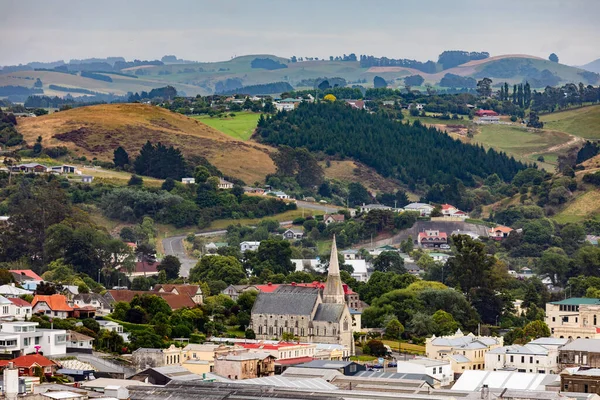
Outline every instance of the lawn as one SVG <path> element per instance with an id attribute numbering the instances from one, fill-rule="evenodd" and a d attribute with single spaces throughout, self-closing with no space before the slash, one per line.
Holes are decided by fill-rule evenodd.
<path id="1" fill-rule="evenodd" d="M 557 222 L 562 224 L 569 223 L 575 223 L 580 222 L 599 213 L 600 213 L 600 192 L 596 190 L 591 190 L 585 193 L 584 193 L 573 200 L 567 205 L 567 207 L 553 217 Z"/>
<path id="2" fill-rule="evenodd" d="M 248 218 L 236 219 L 225 219 L 213 221 L 208 228 L 203 229 L 203 231 L 210 231 L 224 229 L 233 224 L 248 225 L 253 225 L 257 224 L 264 219 L 274 219 L 280 221 L 290 221 L 302 216 L 306 217 L 310 216 L 321 215 L 325 213 L 324 211 L 314 210 L 309 210 L 305 209 L 303 214 L 303 209 L 298 209 L 262 218 L 256 218 L 252 219 Z"/>
<path id="3" fill-rule="evenodd" d="M 594 105 L 570 110 L 553 113 L 541 116 L 541 121 L 543 121 L 545 128 L 565 132 L 588 139 L 600 139 L 600 105 Z"/>
<path id="4" fill-rule="evenodd" d="M 425 346 L 413 344 L 402 342 L 401 343 L 400 349 L 402 353 L 419 354 L 425 354 Z M 387 340 L 383 340 L 383 343 L 390 346 L 393 351 L 398 351 L 399 345 L 398 347 L 399 341 Z"/>
<path id="5" fill-rule="evenodd" d="M 258 119 L 261 114 L 244 112 L 245 113 L 235 113 L 234 117 L 227 116 L 222 118 L 212 117 L 206 115 L 194 116 L 193 118 L 200 121 L 209 126 L 231 137 L 242 140 L 248 140 L 251 136 L 256 128 Z"/>
<path id="6" fill-rule="evenodd" d="M 355 361 L 364 362 L 368 362 L 372 361 L 377 360 L 377 357 L 372 356 L 368 355 L 361 355 L 357 356 L 354 356 L 350 357 L 350 360 Z"/>

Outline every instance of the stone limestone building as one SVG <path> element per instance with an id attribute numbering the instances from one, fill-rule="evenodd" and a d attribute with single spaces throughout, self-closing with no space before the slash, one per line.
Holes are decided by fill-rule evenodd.
<path id="1" fill-rule="evenodd" d="M 347 345 L 354 356 L 353 323 L 353 318 L 347 305 L 340 275 L 336 243 L 334 238 L 331 253 L 328 275 L 322 294 L 318 288 L 297 286 L 281 286 L 271 293 L 260 292 L 252 309 L 250 327 L 255 333 L 257 339 L 264 340 L 277 338 L 281 339 L 284 332 L 289 332 L 298 337 L 301 342 L 335 344 Z"/>

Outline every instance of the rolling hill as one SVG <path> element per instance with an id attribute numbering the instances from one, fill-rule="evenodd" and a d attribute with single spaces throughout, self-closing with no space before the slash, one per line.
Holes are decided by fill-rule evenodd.
<path id="1" fill-rule="evenodd" d="M 600 73 L 600 58 L 591 62 L 579 67 L 580 68 L 591 72 Z"/>
<path id="2" fill-rule="evenodd" d="M 600 139 L 600 105 L 594 105 L 544 115 L 540 118 L 544 123 L 545 128 L 564 132 L 587 139 Z"/>
<path id="3" fill-rule="evenodd" d="M 404 87 L 403 77 L 418 74 L 424 78 L 426 83 L 436 86 L 447 73 L 478 79 L 489 77 L 497 84 L 505 81 L 510 84 L 519 83 L 528 80 L 534 88 L 571 82 L 597 85 L 600 81 L 600 75 L 578 68 L 527 55 L 512 54 L 496 56 L 481 60 L 473 61 L 445 70 L 439 65 L 436 73 L 425 73 L 412 68 L 398 67 L 378 67 L 362 68 L 359 62 L 322 60 L 297 62 L 293 63 L 284 58 L 264 54 L 241 56 L 227 61 L 207 63 L 175 64 L 155 66 L 147 65 L 125 69 L 121 72 L 136 74 L 137 78 L 112 74 L 113 82 L 106 82 L 64 73 L 43 71 L 23 71 L 0 74 L 0 86 L 15 85 L 31 87 L 38 77 L 44 84 L 44 94 L 64 96 L 66 92 L 55 92 L 49 88 L 49 84 L 87 89 L 104 93 L 125 94 L 130 91 L 135 92 L 145 91 L 170 84 L 189 96 L 198 94 L 207 95 L 220 90 L 276 82 L 287 82 L 296 88 L 307 88 L 305 80 L 323 77 L 342 77 L 350 84 L 358 83 L 367 87 L 372 86 L 374 76 L 380 76 L 387 80 L 390 87 Z M 256 58 L 267 58 L 283 65 L 278 69 L 253 68 L 252 63 Z"/>
<path id="4" fill-rule="evenodd" d="M 244 180 L 247 184 L 252 184 L 256 181 L 263 181 L 266 175 L 276 170 L 269 154 L 272 148 L 252 142 L 246 142 L 232 138 L 200 122 L 155 106 L 139 104 L 112 104 L 85 107 L 59 112 L 36 118 L 26 118 L 19 122 L 18 129 L 29 143 L 33 143 L 38 136 L 42 137 L 44 146 L 65 146 L 72 150 L 75 155 L 107 161 L 112 160 L 113 150 L 122 145 L 132 157 L 137 154 L 144 143 L 148 140 L 178 147 L 187 157 L 197 155 L 205 157 L 225 174 Z"/>

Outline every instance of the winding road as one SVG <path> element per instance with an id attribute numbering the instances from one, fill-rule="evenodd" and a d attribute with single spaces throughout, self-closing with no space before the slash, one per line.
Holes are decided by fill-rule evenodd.
<path id="1" fill-rule="evenodd" d="M 185 251 L 184 244 L 183 242 L 187 236 L 183 235 L 181 236 L 176 236 L 168 237 L 162 240 L 163 247 L 165 255 L 172 255 L 177 257 L 181 261 L 180 276 L 185 278 L 189 277 L 190 268 L 194 267 L 198 260 L 190 257 Z M 302 208 L 327 212 L 336 212 L 341 208 L 336 206 L 313 203 L 301 201 L 296 201 L 297 205 L 300 210 Z M 225 230 L 215 230 L 211 231 L 196 233 L 195 236 L 208 236 L 221 235 L 227 232 Z M 292 223 L 292 221 L 282 221 L 279 225 L 288 225 Z"/>

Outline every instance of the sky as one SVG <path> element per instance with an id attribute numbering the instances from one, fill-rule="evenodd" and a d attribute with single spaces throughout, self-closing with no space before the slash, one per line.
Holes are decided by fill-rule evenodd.
<path id="1" fill-rule="evenodd" d="M 77 0 L 0 0 L 0 65 L 11 65 L 36 61 L 50 61 L 113 56 L 122 56 L 128 59 L 159 59 L 167 53 L 184 59 L 204 62 L 228 60 L 235 56 L 254 54 L 271 54 L 283 57 L 310 57 L 327 58 L 331 55 L 358 54 L 437 61 L 438 54 L 445 50 L 488 51 L 491 55 L 514 54 L 528 54 L 545 58 L 554 51 L 565 65 L 582 65 L 600 57 L 600 25 L 597 21 L 600 10 L 599 0 L 295 0 L 107 0 L 99 1 Z"/>

